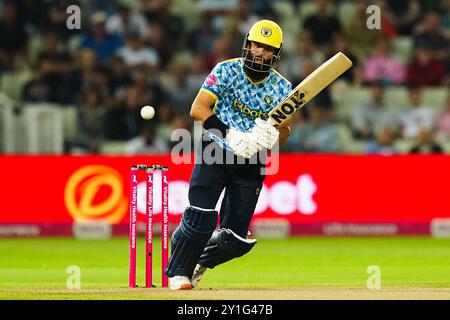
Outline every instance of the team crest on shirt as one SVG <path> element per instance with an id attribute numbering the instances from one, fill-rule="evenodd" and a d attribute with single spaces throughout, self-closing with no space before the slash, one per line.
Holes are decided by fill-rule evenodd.
<path id="1" fill-rule="evenodd" d="M 272 31 L 271 29 L 267 27 L 263 27 L 261 30 L 261 34 L 265 37 L 270 37 L 271 33 L 272 35 Z"/>
<path id="2" fill-rule="evenodd" d="M 270 96 L 266 95 L 264 98 L 265 103 L 269 105 L 273 102 L 273 100 Z"/>

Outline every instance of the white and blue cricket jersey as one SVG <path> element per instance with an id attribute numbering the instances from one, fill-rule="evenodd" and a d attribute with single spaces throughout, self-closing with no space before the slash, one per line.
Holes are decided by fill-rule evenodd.
<path id="1" fill-rule="evenodd" d="M 213 110 L 213 113 L 224 123 L 230 127 L 246 132 L 252 129 L 256 118 L 268 119 L 268 113 L 291 92 L 292 86 L 290 82 L 275 70 L 271 69 L 268 76 L 259 82 L 252 82 L 243 70 L 243 62 L 242 58 L 235 58 L 218 63 L 207 77 L 202 86 L 201 90 L 213 96 L 216 100 Z M 224 139 L 208 131 L 208 135 L 223 148 L 232 151 Z"/>

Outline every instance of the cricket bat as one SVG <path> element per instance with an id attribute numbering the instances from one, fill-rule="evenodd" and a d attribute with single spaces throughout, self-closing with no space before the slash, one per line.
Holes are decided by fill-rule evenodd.
<path id="1" fill-rule="evenodd" d="M 282 125 L 287 120 L 293 117 L 293 115 L 325 88 L 351 67 L 353 63 L 350 59 L 341 52 L 339 52 L 325 62 L 314 71 L 298 85 L 297 85 L 285 99 L 269 112 L 269 117 L 268 121 L 273 125 Z"/>

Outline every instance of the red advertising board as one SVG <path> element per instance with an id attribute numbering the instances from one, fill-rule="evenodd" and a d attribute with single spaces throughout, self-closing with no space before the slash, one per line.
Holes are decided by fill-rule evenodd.
<path id="1" fill-rule="evenodd" d="M 450 180 L 450 156 L 421 156 L 281 155 L 278 173 L 267 177 L 260 195 L 253 222 L 275 219 L 281 219 L 295 225 L 312 226 L 325 223 L 347 223 L 381 223 L 391 222 L 407 224 L 427 225 L 435 218 L 450 218 L 450 204 L 447 185 Z M 24 224 L 28 223 L 61 224 L 90 221 L 105 221 L 112 224 L 126 224 L 128 219 L 129 170 L 132 164 L 169 164 L 170 195 L 169 214 L 171 223 L 177 223 L 184 208 L 188 205 L 187 194 L 193 164 L 173 164 L 168 156 L 133 157 L 83 156 L 0 156 L 0 174 L 2 181 L 0 208 L 0 224 Z M 145 186 L 143 181 L 138 188 L 138 217 L 143 222 L 145 207 Z M 155 219 L 159 222 L 161 209 L 159 184 L 155 178 Z"/>

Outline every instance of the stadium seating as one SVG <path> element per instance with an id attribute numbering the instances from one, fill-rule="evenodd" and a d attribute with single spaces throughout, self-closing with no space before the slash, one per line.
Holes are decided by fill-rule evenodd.
<path id="1" fill-rule="evenodd" d="M 99 151 L 103 154 L 112 155 L 125 155 L 125 150 L 126 142 L 124 141 L 104 141 L 106 142 L 102 143 Z"/>
<path id="2" fill-rule="evenodd" d="M 197 1 L 191 0 L 173 0 L 172 11 L 173 14 L 181 16 L 189 17 L 189 19 L 184 19 L 184 23 L 187 30 L 191 30 L 198 24 L 199 20 L 199 12 L 198 8 Z"/>
<path id="3" fill-rule="evenodd" d="M 28 40 L 28 48 L 30 61 L 32 65 L 35 64 L 38 58 L 39 53 L 40 53 L 44 46 L 43 40 L 41 35 L 37 35 L 32 37 Z"/>
<path id="4" fill-rule="evenodd" d="M 354 142 L 350 128 L 346 125 L 342 124 L 336 124 L 335 129 L 343 146 L 344 153 L 345 152 L 352 153 L 356 151 L 352 149 L 355 147 Z"/>
<path id="5" fill-rule="evenodd" d="M 402 86 L 392 86 L 394 87 L 390 87 L 386 88 L 385 93 L 385 102 L 387 106 L 395 109 L 399 111 L 409 105 L 409 91 L 406 87 Z"/>
<path id="6" fill-rule="evenodd" d="M 283 40 L 284 44 L 283 45 L 284 49 L 288 54 L 295 53 L 296 49 L 296 40 L 302 29 L 302 25 L 301 20 L 299 16 L 295 14 L 295 9 L 293 5 L 290 1 L 277 1 L 273 3 L 274 9 L 276 13 L 280 20 L 280 25 L 283 30 Z"/>
<path id="7" fill-rule="evenodd" d="M 392 56 L 400 60 L 402 63 L 407 64 L 410 60 L 412 57 L 413 47 L 413 43 L 411 37 L 403 36 L 398 36 L 391 41 L 391 45 L 390 50 L 392 54 Z"/>
<path id="8" fill-rule="evenodd" d="M 75 137 L 77 130 L 77 111 L 76 106 L 65 106 L 60 108 L 60 110 L 62 114 L 63 119 L 64 141 L 72 141 Z"/>
<path id="9" fill-rule="evenodd" d="M 21 118 L 23 131 L 22 134 L 25 141 L 25 152 L 31 154 L 62 154 L 64 150 L 64 128 L 63 113 L 61 108 L 57 106 L 45 103 L 43 104 L 28 104 L 23 106 Z"/>
<path id="10" fill-rule="evenodd" d="M 44 46 L 44 34 L 37 32 L 28 39 L 28 61 L 22 61 L 20 56 L 16 57 L 14 72 L 2 71 L 0 78 L 0 153 L 61 153 L 65 142 L 74 141 L 77 133 L 77 106 L 59 106 L 46 103 L 42 104 L 23 105 L 22 94 L 24 86 L 33 76 L 32 68 Z M 337 132 L 345 146 L 342 152 L 361 153 L 364 149 L 364 143 L 353 139 L 349 122 L 352 112 L 363 103 L 372 99 L 371 87 L 363 85 L 354 86 L 340 79 L 333 83 L 330 87 L 331 98 L 336 114 Z M 287 56 L 295 56 L 298 46 L 298 39 L 305 18 L 316 12 L 316 5 L 314 0 L 297 1 L 281 0 L 269 2 L 275 12 L 275 16 L 283 29 L 284 37 L 284 49 Z M 183 18 L 185 34 L 199 26 L 201 7 L 201 3 L 208 5 L 208 1 L 186 0 L 172 0 L 171 13 Z M 447 87 L 429 87 L 422 90 L 423 104 L 431 107 L 436 116 L 447 106 L 449 91 Z M 403 86 L 387 86 L 385 90 L 385 105 L 399 111 L 409 106 L 409 87 Z M 413 41 L 411 36 L 397 36 L 392 38 L 390 50 L 393 57 L 397 58 L 406 65 L 411 60 L 413 53 Z M 330 12 L 337 16 L 343 26 L 349 19 L 356 11 L 355 2 L 350 0 L 331 2 Z M 125 142 L 121 141 L 106 141 L 100 148 L 100 152 L 107 154 L 125 154 Z M 71 36 L 66 43 L 60 42 L 60 46 L 69 51 L 76 51 L 81 39 L 85 36 L 88 28 L 81 32 Z M 189 48 L 182 48 L 174 53 L 170 63 L 188 64 L 193 54 Z M 158 75 L 159 80 L 164 86 L 172 76 L 168 70 L 162 70 Z M 400 140 L 395 143 L 403 153 L 410 149 L 411 141 Z M 142 2 L 134 0 L 119 1 L 128 4 L 131 8 L 140 10 Z M 438 137 L 440 144 L 450 153 L 450 141 Z M 319 55 L 326 52 L 322 49 L 318 49 Z M 81 0 L 85 6 L 90 0 Z M 107 14 L 115 14 L 108 10 Z"/>
<path id="11" fill-rule="evenodd" d="M 340 4 L 339 3 L 338 12 L 338 16 L 341 23 L 345 25 L 349 20 L 348 18 L 354 15 L 355 13 L 355 9 L 353 1 L 351 2 L 344 2 Z"/>
<path id="12" fill-rule="evenodd" d="M 413 146 L 415 142 L 414 140 L 410 139 L 397 139 L 393 144 L 395 148 L 399 151 L 400 154 L 407 154 Z"/>
<path id="13" fill-rule="evenodd" d="M 447 100 L 450 93 L 449 89 L 446 87 L 431 87 L 423 89 L 422 94 L 423 103 L 433 108 L 433 112 L 436 114 L 440 113 L 445 107 L 447 104 Z"/>
<path id="14" fill-rule="evenodd" d="M 14 142 L 15 134 L 15 129 L 14 127 L 15 123 L 14 104 L 12 100 L 4 94 L 0 93 L 0 153 L 15 153 L 15 140 Z"/>
<path id="15" fill-rule="evenodd" d="M 305 18 L 312 14 L 316 12 L 316 8 L 314 2 L 312 1 L 304 1 L 300 3 L 298 10 L 298 15 L 301 19 L 303 22 L 305 19 Z"/>
<path id="16" fill-rule="evenodd" d="M 370 89 L 365 87 L 351 86 L 346 88 L 343 92 L 333 90 L 331 91 L 332 99 L 335 105 L 337 118 L 340 121 L 347 122 L 351 114 L 353 108 L 357 107 L 357 106 L 366 101 L 369 101 L 371 97 L 370 94 Z"/>
<path id="17" fill-rule="evenodd" d="M 5 73 L 1 76 L 0 81 L 0 88 L 1 92 L 9 97 L 15 101 L 21 101 L 22 92 L 24 85 L 31 79 L 32 75 L 30 71 L 19 71 L 17 72 L 11 72 Z"/>

